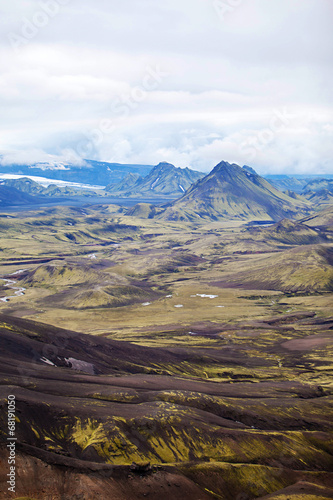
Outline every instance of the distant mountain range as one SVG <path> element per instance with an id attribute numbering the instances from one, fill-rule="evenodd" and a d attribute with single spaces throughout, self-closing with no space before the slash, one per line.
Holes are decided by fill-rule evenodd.
<path id="1" fill-rule="evenodd" d="M 102 191 L 99 192 L 91 189 L 87 190 L 74 188 L 70 186 L 59 186 L 55 184 L 51 184 L 47 187 L 45 187 L 39 183 L 29 178 L 24 177 L 17 179 L 7 179 L 2 182 L 2 186 L 5 186 L 9 188 L 14 188 L 22 193 L 26 193 L 33 196 L 31 198 L 36 196 L 52 198 L 57 197 L 74 197 L 78 196 L 93 197 L 100 195 L 107 194 Z"/>
<path id="2" fill-rule="evenodd" d="M 299 194 L 303 194 L 308 191 L 318 191 L 319 189 L 328 188 L 333 185 L 333 177 L 331 174 L 321 175 L 316 176 L 312 175 L 307 176 L 303 175 L 288 176 L 286 175 L 270 175 L 264 176 L 273 186 L 282 191 L 287 191 L 289 190 Z"/>
<path id="3" fill-rule="evenodd" d="M 178 168 L 167 162 L 160 163 L 154 167 L 143 165 L 127 165 L 106 163 L 87 160 L 84 168 L 73 165 L 39 163 L 26 166 L 0 167 L 0 171 L 14 174 L 44 177 L 44 186 L 27 177 L 18 179 L 5 179 L 0 186 L 0 206 L 6 206 L 39 203 L 44 200 L 66 198 L 70 200 L 78 197 L 85 198 L 97 197 L 101 198 L 140 199 L 141 203 L 127 211 L 129 215 L 146 218 L 156 218 L 168 220 L 182 220 L 186 221 L 232 219 L 247 220 L 276 221 L 286 218 L 297 218 L 308 215 L 314 205 L 333 203 L 333 179 L 279 176 L 271 176 L 270 181 L 257 174 L 251 167 L 221 162 L 208 175 L 188 168 Z M 67 186 L 47 185 L 48 178 L 53 180 L 86 183 L 90 189 L 78 189 L 78 186 Z M 170 203 L 157 207 L 156 203 L 164 199 Z M 107 185 L 105 189 L 95 190 L 96 184 Z M 275 187 L 278 183 L 279 189 Z"/>
<path id="4" fill-rule="evenodd" d="M 163 214 L 159 216 L 168 220 L 198 220 L 202 219 L 215 220 L 226 218 L 230 219 L 277 220 L 288 217 L 292 218 L 308 211 L 311 205 L 305 200 L 295 199 L 277 190 L 266 180 L 249 167 L 243 167 L 225 162 L 221 162 L 214 168 L 212 172 L 191 186 L 182 197 L 169 205 Z"/>
<path id="5" fill-rule="evenodd" d="M 130 173 L 119 183 L 115 185 L 112 184 L 106 187 L 106 191 L 118 197 L 135 197 L 150 198 L 155 196 L 162 197 L 168 197 L 177 198 L 184 194 L 190 186 L 198 180 L 204 177 L 204 173 L 195 171 L 188 168 L 178 168 L 171 164 L 163 161 L 153 168 L 147 176 L 143 178 L 136 174 Z"/>
<path id="6" fill-rule="evenodd" d="M 126 164 L 102 162 L 91 160 L 85 160 L 83 166 L 79 166 L 71 164 L 41 162 L 28 165 L 3 165 L 0 157 L 0 172 L 6 174 L 18 174 L 26 176 L 40 176 L 62 181 L 77 182 L 95 185 L 105 186 L 111 183 L 115 184 L 121 181 L 128 173 L 132 173 L 144 176 L 148 174 L 153 167 L 149 165 L 130 164 Z"/>
<path id="7" fill-rule="evenodd" d="M 276 188 L 281 191 L 293 191 L 296 193 L 300 194 L 304 188 L 311 179 L 309 178 L 298 178 L 281 175 L 282 176 L 275 176 L 270 176 L 264 177 Z"/>
<path id="8" fill-rule="evenodd" d="M 307 183 L 305 187 L 303 189 L 303 193 L 306 194 L 310 192 L 320 192 L 325 191 L 325 190 L 330 192 L 333 193 L 333 179 L 314 179 Z"/>

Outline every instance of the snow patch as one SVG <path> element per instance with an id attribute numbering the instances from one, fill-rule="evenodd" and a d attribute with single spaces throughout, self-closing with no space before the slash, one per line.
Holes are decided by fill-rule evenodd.
<path id="1" fill-rule="evenodd" d="M 196 294 L 196 296 L 203 298 L 207 298 L 214 299 L 219 297 L 218 295 L 214 295 L 202 294 Z"/>
<path id="2" fill-rule="evenodd" d="M 160 178 L 159 176 L 151 185 L 151 189 L 152 191 L 158 182 Z"/>
<path id="3" fill-rule="evenodd" d="M 41 360 L 41 361 L 47 364 L 52 366 L 56 366 L 55 364 L 46 358 L 44 357 L 43 357 L 39 359 Z"/>
<path id="4" fill-rule="evenodd" d="M 75 370 L 82 371 L 89 374 L 93 375 L 95 374 L 94 365 L 90 363 L 80 360 L 78 360 L 74 358 L 64 358 L 66 362 L 71 364 L 71 368 Z"/>

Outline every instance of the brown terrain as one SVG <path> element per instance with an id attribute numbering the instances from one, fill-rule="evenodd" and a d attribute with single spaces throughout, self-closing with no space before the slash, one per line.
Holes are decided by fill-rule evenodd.
<path id="1" fill-rule="evenodd" d="M 285 220 L 266 228 L 230 221 L 197 224 L 148 220 L 121 213 L 118 208 L 102 206 L 79 209 L 48 209 L 0 219 L 2 235 L 0 335 L 1 417 L 1 498 L 66 500 L 73 499 L 135 500 L 139 498 L 197 500 L 213 499 L 234 500 L 319 500 L 333 498 L 333 398 L 332 235 L 331 212 L 328 208 L 303 222 Z M 16 494 L 8 492 L 7 399 L 12 393 L 16 401 Z"/>

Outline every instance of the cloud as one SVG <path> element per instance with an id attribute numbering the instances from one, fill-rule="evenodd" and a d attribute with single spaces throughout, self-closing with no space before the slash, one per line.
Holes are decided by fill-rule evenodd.
<path id="1" fill-rule="evenodd" d="M 45 153 L 45 151 L 38 149 L 32 149 L 30 150 L 26 150 L 10 152 L 2 152 L 0 159 L 0 165 L 6 166 L 17 165 L 25 165 L 42 163 L 46 163 L 50 165 L 57 165 L 61 164 L 65 165 L 69 164 L 82 167 L 86 166 L 85 161 L 71 149 L 66 149 L 62 151 L 60 155 L 53 155 Z"/>
<path id="2" fill-rule="evenodd" d="M 190 165 L 206 171 L 222 159 L 253 164 L 259 169 L 267 171 L 307 171 L 319 169 L 332 172 L 333 153 L 329 143 L 329 131 L 333 125 L 333 111 L 331 90 L 333 45 L 331 23 L 333 8 L 328 0 L 244 0 L 228 10 L 228 14 L 221 19 L 212 0 L 167 0 L 160 2 L 149 0 L 119 2 L 115 0 L 103 0 L 93 3 L 87 0 L 12 0 L 1 5 L 0 28 L 0 54 L 2 63 L 0 77 L 0 100 L 2 107 L 0 122 L 0 150 L 18 150 L 18 154 L 33 158 L 36 150 L 63 158 L 63 149 L 77 157 L 150 164 L 164 159 L 183 166 Z M 260 138 L 266 135 L 275 112 L 285 109 L 296 119 L 266 141 Z M 9 36 L 13 33 L 22 37 L 30 22 L 33 35 L 15 50 Z M 46 15 L 45 4 L 54 6 L 54 15 Z M 259 144 L 254 151 L 247 142 L 259 138 Z M 152 71 L 168 75 L 155 80 L 151 78 Z M 230 7 L 236 3 L 223 0 Z"/>

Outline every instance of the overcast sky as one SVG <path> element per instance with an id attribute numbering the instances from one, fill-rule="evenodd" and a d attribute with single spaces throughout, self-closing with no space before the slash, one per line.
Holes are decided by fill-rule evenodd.
<path id="1" fill-rule="evenodd" d="M 254 166 L 259 173 L 333 173 L 332 63 L 333 59 L 333 0 L 0 0 L 0 101 L 0 150 L 7 161 L 37 161 L 52 153 L 66 160 L 80 162 L 82 157 L 113 162 L 152 164 L 167 160 L 177 166 L 209 171 L 221 160 Z"/>

